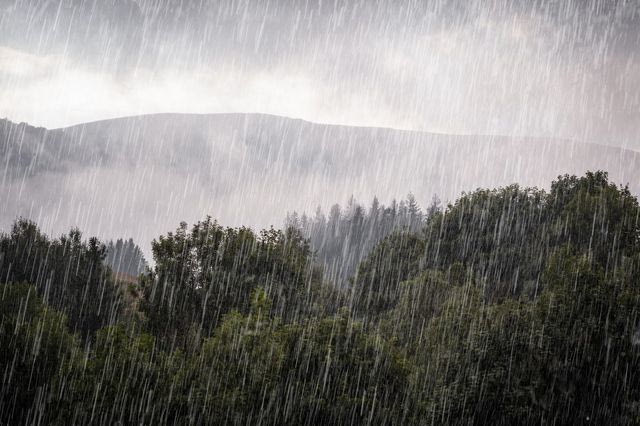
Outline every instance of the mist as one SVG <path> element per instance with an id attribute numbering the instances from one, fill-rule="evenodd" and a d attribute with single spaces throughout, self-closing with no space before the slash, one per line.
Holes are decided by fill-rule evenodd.
<path id="1" fill-rule="evenodd" d="M 640 0 L 0 0 L 0 425 L 326 425 L 387 425 L 640 424 L 640 127 Z"/>

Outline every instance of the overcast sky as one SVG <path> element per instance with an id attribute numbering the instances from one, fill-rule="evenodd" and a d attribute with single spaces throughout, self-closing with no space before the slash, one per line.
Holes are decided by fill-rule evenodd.
<path id="1" fill-rule="evenodd" d="M 234 0 L 0 0 L 0 116 L 52 128 L 112 117 L 157 112 L 263 112 L 328 123 L 392 127 L 450 133 L 549 136 L 601 142 L 640 150 L 640 0 L 616 1 L 451 0 L 443 1 Z"/>

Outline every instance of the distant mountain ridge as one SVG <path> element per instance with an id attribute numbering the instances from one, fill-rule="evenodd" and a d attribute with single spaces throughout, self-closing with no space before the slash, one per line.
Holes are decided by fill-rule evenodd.
<path id="1" fill-rule="evenodd" d="M 612 181 L 628 185 L 635 194 L 640 193 L 640 153 L 615 147 L 553 139 L 494 136 L 460 136 L 381 128 L 338 126 L 262 114 L 157 114 L 106 120 L 50 130 L 0 120 L 0 198 L 5 201 L 0 208 L 0 229 L 5 229 L 18 216 L 34 218 L 47 230 L 56 234 L 75 225 L 89 233 L 108 238 L 126 235 L 145 245 L 159 233 L 172 229 L 182 220 L 196 221 L 208 213 L 228 225 L 281 226 L 287 211 L 314 211 L 319 204 L 326 209 L 336 201 L 344 201 L 352 195 L 361 200 L 371 200 L 375 194 L 384 203 L 412 192 L 421 205 L 426 207 L 434 193 L 444 200 L 452 200 L 462 191 L 518 183 L 524 186 L 545 186 L 560 174 L 582 174 L 587 170 L 602 169 L 608 171 Z"/>

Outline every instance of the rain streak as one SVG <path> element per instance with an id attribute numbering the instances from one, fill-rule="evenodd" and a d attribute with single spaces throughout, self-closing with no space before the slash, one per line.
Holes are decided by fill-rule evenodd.
<path id="1" fill-rule="evenodd" d="M 0 0 L 0 425 L 387 425 L 640 424 L 640 0 Z"/>

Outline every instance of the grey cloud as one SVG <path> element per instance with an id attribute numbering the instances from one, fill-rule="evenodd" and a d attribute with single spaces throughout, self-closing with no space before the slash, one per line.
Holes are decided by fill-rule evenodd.
<path id="1" fill-rule="evenodd" d="M 515 0 L 365 1 L 223 0 L 214 2 L 175 0 L 1 0 L 0 44 L 39 54 L 58 54 L 71 64 L 113 74 L 119 80 L 141 69 L 161 74 L 166 68 L 181 69 L 187 79 L 193 69 L 220 70 L 236 74 L 269 73 L 276 75 L 302 74 L 325 90 L 323 97 L 339 111 L 346 103 L 369 102 L 369 108 L 395 112 L 398 127 L 466 133 L 495 133 L 565 137 L 595 141 L 640 149 L 640 84 L 637 76 L 640 70 L 640 1 L 537 1 Z M 392 66 L 394 57 L 401 56 L 405 62 Z"/>

